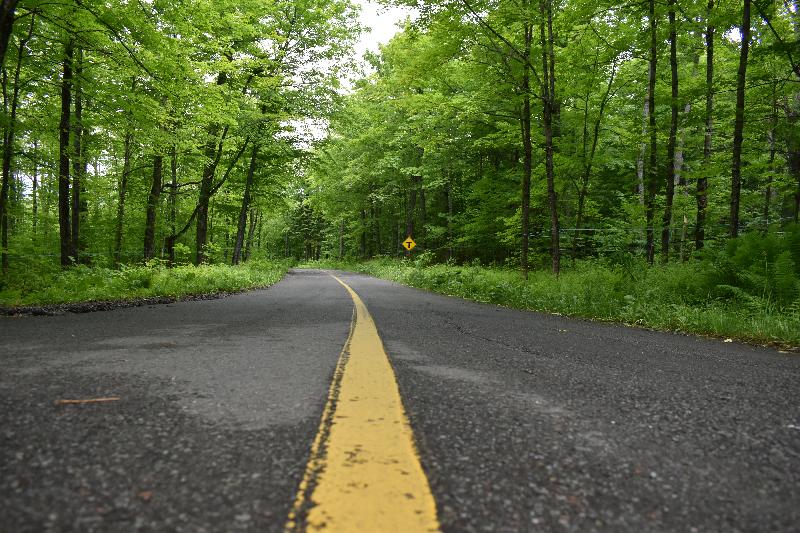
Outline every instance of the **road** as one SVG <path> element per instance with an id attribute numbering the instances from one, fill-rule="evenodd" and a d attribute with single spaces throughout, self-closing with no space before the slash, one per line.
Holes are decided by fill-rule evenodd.
<path id="1" fill-rule="evenodd" d="M 0 317 L 0 531 L 258 531 L 376 529 L 368 516 L 384 500 L 400 515 L 407 499 L 421 530 L 470 531 L 798 531 L 800 522 L 800 358 L 776 350 L 513 310 L 449 298 L 350 273 L 297 270 L 271 288 L 219 299 L 48 317 Z M 345 518 L 333 516 L 349 504 L 341 494 L 356 493 L 358 503 Z M 101 403 L 56 405 L 57 400 L 119 398 Z M 380 482 L 405 497 L 375 496 Z M 379 530 L 410 530 L 392 517 Z M 392 468 L 411 482 L 388 482 Z M 364 307 L 354 317 L 354 300 Z"/>

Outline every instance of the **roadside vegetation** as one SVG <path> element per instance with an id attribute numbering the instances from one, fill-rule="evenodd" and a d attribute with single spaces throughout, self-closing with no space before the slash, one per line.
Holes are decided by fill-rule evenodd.
<path id="1" fill-rule="evenodd" d="M 145 265 L 125 266 L 118 269 L 80 265 L 66 270 L 50 263 L 38 265 L 34 268 L 14 270 L 5 278 L 0 278 L 0 306 L 9 307 L 82 302 L 127 300 L 152 297 L 179 297 L 193 295 L 234 292 L 272 285 L 281 279 L 290 265 L 287 261 L 252 260 L 236 266 L 218 264 L 197 266 L 186 264 L 169 268 L 161 261 L 152 261 Z"/>
<path id="2" fill-rule="evenodd" d="M 338 99 L 338 88 L 358 30 L 356 8 L 346 0 L 277 1 L 203 0 L 142 2 L 110 1 L 21 2 L 4 0 L 0 8 L 0 148 L 0 307 L 167 298 L 236 291 L 273 284 L 284 275 L 289 261 L 250 260 L 276 256 L 268 250 L 283 239 L 274 228 L 298 188 L 293 185 L 311 139 L 301 123 L 324 119 Z"/>
<path id="3" fill-rule="evenodd" d="M 432 254 L 426 252 L 407 260 L 383 258 L 364 262 L 346 261 L 320 261 L 304 265 L 352 270 L 438 293 L 517 308 L 595 319 L 612 321 L 652 328 L 702 334 L 795 348 L 800 347 L 800 227 L 792 226 L 784 236 L 750 234 L 728 242 L 725 247 L 717 250 L 708 249 L 694 261 L 649 266 L 644 258 L 635 258 L 631 255 L 580 260 L 556 277 L 546 269 L 533 270 L 526 281 L 517 270 L 481 265 L 476 261 L 470 264 L 431 264 Z"/>
<path id="4" fill-rule="evenodd" d="M 236 291 L 275 282 L 287 265 L 275 262 L 229 267 L 258 257 L 290 261 L 359 258 L 352 268 L 427 289 L 510 306 L 765 342 L 799 344 L 800 68 L 793 46 L 800 34 L 799 2 L 702 2 L 519 1 L 387 0 L 386 5 L 417 8 L 388 43 L 356 62 L 353 45 L 362 31 L 356 4 L 346 0 L 274 1 L 197 0 L 146 2 L 84 0 L 60 2 L 4 2 L 0 11 L 2 174 L 0 182 L 0 306 Z M 419 245 L 405 262 L 401 243 L 409 236 Z"/>
<path id="5" fill-rule="evenodd" d="M 799 3 L 652 1 L 627 4 L 616 2 L 464 2 L 439 0 L 417 2 L 424 12 L 370 59 L 374 70 L 356 84 L 330 119 L 329 136 L 314 147 L 299 203 L 286 219 L 284 251 L 298 259 L 357 258 L 360 262 L 342 266 L 435 291 L 509 306 L 766 343 L 800 345 L 799 257 L 798 224 L 800 220 L 800 71 L 796 55 L 787 48 L 800 34 Z M 418 244 L 407 261 L 401 244 L 409 236 Z"/>

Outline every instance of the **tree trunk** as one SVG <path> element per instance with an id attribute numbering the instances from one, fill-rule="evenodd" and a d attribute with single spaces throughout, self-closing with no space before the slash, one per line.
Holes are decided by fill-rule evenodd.
<path id="1" fill-rule="evenodd" d="M 676 186 L 680 185 L 684 199 L 688 199 L 689 195 L 687 181 L 683 176 L 685 137 L 685 130 L 681 129 L 678 140 L 675 155 L 675 178 L 674 182 Z M 682 223 L 680 241 L 678 251 L 681 261 L 687 261 L 686 249 L 686 240 L 688 233 L 688 218 L 685 206 L 682 213 Z M 690 101 L 684 105 L 684 117 L 690 116 L 692 105 Z M 696 57 L 695 66 L 696 67 L 700 57 Z M 693 70 L 693 77 L 696 77 L 696 70 Z"/>
<path id="2" fill-rule="evenodd" d="M 765 189 L 763 218 L 764 218 L 763 232 L 766 234 L 769 228 L 770 222 L 771 198 L 773 193 L 774 167 L 774 163 L 776 152 L 775 137 L 777 122 L 777 108 L 776 87 L 773 85 L 772 102 L 772 115 L 770 119 L 770 127 L 767 133 L 769 145 L 769 156 L 767 172 L 767 183 Z"/>
<path id="3" fill-rule="evenodd" d="M 413 237 L 414 231 L 414 214 L 416 206 L 417 194 L 417 186 L 416 184 L 417 176 L 412 176 L 412 185 L 409 194 L 409 199 L 406 205 L 406 237 Z M 405 254 L 407 258 L 410 256 L 410 252 L 406 250 Z"/>
<path id="4" fill-rule="evenodd" d="M 4 61 L 10 37 L 12 33 L 14 20 L 15 20 L 15 11 L 18 1 L 19 0 L 2 0 L 0 3 L 0 68 L 4 67 Z"/>
<path id="5" fill-rule="evenodd" d="M 152 259 L 155 255 L 155 233 L 156 219 L 163 179 L 163 155 L 158 154 L 153 157 L 153 168 L 151 188 L 148 199 L 146 214 L 145 229 L 143 247 L 143 257 L 145 261 Z"/>
<path id="6" fill-rule="evenodd" d="M 250 208 L 251 194 L 251 190 L 253 185 L 256 165 L 258 155 L 259 145 L 254 142 L 249 166 L 238 219 L 237 232 L 232 259 L 232 264 L 236 266 L 240 262 L 244 241 L 247 222 L 247 216 Z"/>
<path id="7" fill-rule="evenodd" d="M 395 251 L 394 256 L 399 257 L 404 251 L 400 243 L 403 241 L 402 230 L 402 221 L 399 215 L 396 220 L 394 235 L 394 240 L 393 247 Z M 405 194 L 403 194 L 403 203 L 402 210 L 400 211 L 401 215 L 405 209 L 405 205 L 406 201 Z"/>
<path id="8" fill-rule="evenodd" d="M 170 267 L 175 266 L 175 239 L 171 237 L 176 234 L 177 202 L 177 190 L 178 186 L 177 179 L 177 150 L 174 143 L 171 148 L 170 161 L 171 181 L 169 193 L 169 212 L 170 236 L 165 239 L 165 245 Z"/>
<path id="9" fill-rule="evenodd" d="M 800 122 L 800 91 L 794 97 L 794 102 L 790 102 L 785 106 L 787 122 L 793 129 L 786 138 L 787 156 L 788 169 L 791 176 L 796 179 L 796 189 L 794 195 L 794 201 L 792 218 L 795 223 L 799 223 L 800 211 L 800 136 L 797 132 L 799 128 L 797 127 Z"/>
<path id="10" fill-rule="evenodd" d="M 344 254 L 344 244 L 345 222 L 343 218 L 340 222 L 339 233 L 339 246 L 338 259 L 342 261 Z"/>
<path id="11" fill-rule="evenodd" d="M 60 258 L 61 266 L 66 267 L 72 264 L 72 260 L 70 256 L 71 249 L 70 204 L 69 200 L 70 172 L 70 131 L 72 79 L 73 41 L 71 37 L 65 44 L 63 63 L 63 69 L 61 89 L 61 113 L 59 129 L 59 167 L 58 190 L 59 214 Z"/>
<path id="12" fill-rule="evenodd" d="M 209 141 L 206 146 L 205 153 L 207 160 L 203 170 L 199 191 L 196 226 L 196 247 L 195 264 L 201 264 L 206 261 L 207 257 L 205 248 L 208 241 L 209 223 L 209 206 L 213 184 L 213 180 L 219 159 L 216 154 L 221 154 L 223 141 L 217 138 L 219 129 L 215 126 L 211 126 L 209 133 Z"/>
<path id="13" fill-rule="evenodd" d="M 448 255 L 448 260 L 453 260 L 453 226 L 452 222 L 453 216 L 453 200 L 452 179 L 452 175 L 448 175 L 448 178 L 446 192 L 446 197 L 448 210 L 447 221 Z"/>
<path id="14" fill-rule="evenodd" d="M 50 210 L 52 198 L 50 188 L 45 189 L 45 177 L 46 173 L 49 177 L 53 176 L 52 170 L 49 172 L 43 172 L 41 177 L 40 196 L 39 194 L 40 202 L 40 208 L 43 220 L 42 233 L 43 242 L 49 242 L 50 238 L 50 234 L 52 227 L 50 214 Z"/>
<path id="15" fill-rule="evenodd" d="M 422 246 L 424 250 L 427 246 L 427 233 L 426 229 L 427 217 L 427 205 L 424 185 L 423 185 L 421 175 L 419 178 L 419 193 L 420 215 L 418 234 L 419 239 L 417 244 Z"/>
<path id="16" fill-rule="evenodd" d="M 542 17 L 542 21 L 540 25 L 540 33 L 542 50 L 543 78 L 543 85 L 542 89 L 544 133 L 545 139 L 545 166 L 551 226 L 551 246 L 552 272 L 557 275 L 560 273 L 560 234 L 557 204 L 554 182 L 553 139 L 553 96 L 549 77 L 551 72 L 552 65 L 548 65 L 551 56 L 547 52 L 548 46 L 552 46 L 552 11 L 551 0 L 540 0 L 540 10 Z M 545 30 L 545 16 L 547 21 L 547 36 Z"/>
<path id="17" fill-rule="evenodd" d="M 548 72 L 549 88 L 549 94 L 552 136 L 555 140 L 561 137 L 561 124 L 560 117 L 561 105 L 556 96 L 555 67 L 554 40 L 552 17 L 552 0 L 547 0 L 547 32 L 548 36 L 547 43 L 549 74 Z M 553 142 L 553 151 L 558 153 L 558 146 Z"/>
<path id="18" fill-rule="evenodd" d="M 365 260 L 366 256 L 366 212 L 363 208 L 360 212 L 361 227 L 360 228 L 360 257 Z"/>
<path id="19" fill-rule="evenodd" d="M 195 263 L 199 265 L 206 261 L 207 257 L 205 248 L 208 240 L 209 224 L 209 205 L 213 187 L 213 181 L 224 145 L 224 141 L 228 131 L 227 125 L 220 136 L 220 128 L 218 124 L 213 124 L 209 127 L 208 138 L 204 151 L 206 162 L 202 172 L 196 215 L 196 248 Z M 217 75 L 217 85 L 224 85 L 227 81 L 227 74 L 222 72 Z"/>
<path id="20" fill-rule="evenodd" d="M 9 194 L 11 175 L 11 164 L 14 152 L 13 148 L 14 132 L 15 125 L 13 119 L 10 124 L 6 125 L 3 129 L 2 172 L 2 183 L 0 187 L 0 251 L 2 267 L 2 273 L 7 273 L 9 267 L 8 246 L 8 214 Z M 7 97 L 7 78 L 6 73 L 3 69 L 2 74 L 2 85 L 4 110 L 8 106 Z"/>
<path id="21" fill-rule="evenodd" d="M 586 192 L 588 188 L 588 177 L 585 170 L 588 166 L 588 149 L 587 149 L 589 134 L 589 103 L 592 90 L 588 89 L 584 97 L 584 103 L 581 142 L 582 149 L 581 154 L 581 160 L 584 166 L 584 171 L 582 175 L 581 184 L 578 188 L 578 206 L 575 219 L 575 225 L 572 237 L 571 255 L 571 264 L 575 266 L 578 245 L 580 240 L 580 228 L 582 224 L 582 215 L 585 199 Z M 596 57 L 593 69 L 597 71 L 598 65 Z M 594 82 L 594 77 L 591 81 Z"/>
<path id="22" fill-rule="evenodd" d="M 794 206 L 793 219 L 795 223 L 800 222 L 800 133 L 797 133 L 800 129 L 798 122 L 800 122 L 800 92 L 795 92 L 793 105 L 787 105 L 786 110 L 787 120 L 791 127 L 792 134 L 787 137 L 788 166 L 791 175 L 795 177 L 796 181 L 796 189 L 794 197 Z M 793 22 L 796 41 L 800 41 L 800 0 L 794 0 Z M 796 74 L 800 79 L 800 73 L 795 69 Z"/>
<path id="23" fill-rule="evenodd" d="M 594 159 L 598 142 L 600 129 L 605 108 L 610 98 L 612 88 L 616 73 L 616 63 L 613 63 L 611 72 L 606 90 L 600 103 L 598 114 L 594 122 L 592 142 L 588 157 L 584 157 L 585 162 L 581 185 L 579 192 L 578 205 L 576 217 L 576 228 L 573 236 L 572 251 L 572 263 L 576 258 L 580 231 L 582 230 L 585 205 L 585 200 L 588 194 L 588 187 L 592 171 Z M 587 123 L 588 117 L 585 115 L 584 124 L 584 137 L 587 135 Z M 588 111 L 588 96 L 587 98 L 587 113 Z M 584 139 L 584 152 L 585 148 L 586 140 Z"/>
<path id="24" fill-rule="evenodd" d="M 214 241 L 214 234 L 213 230 L 214 224 L 214 213 L 210 213 L 208 223 L 208 236 L 209 234 L 208 242 L 213 245 Z"/>
<path id="25" fill-rule="evenodd" d="M 650 99 L 650 89 L 648 83 L 648 89 L 644 101 L 642 117 L 642 141 L 640 145 L 640 150 L 637 159 L 637 192 L 639 196 L 639 202 L 641 206 L 646 206 L 646 190 L 644 177 L 645 169 L 645 158 L 647 154 L 647 148 L 648 144 L 646 138 L 648 130 L 649 109 Z"/>
<path id="26" fill-rule="evenodd" d="M 19 41 L 17 61 L 15 66 L 11 102 L 7 122 L 4 129 L 4 141 L 2 153 L 2 182 L 0 189 L 0 240 L 2 272 L 7 273 L 9 265 L 8 247 L 9 243 L 8 239 L 9 221 L 8 213 L 10 181 L 12 177 L 11 172 L 14 154 L 15 138 L 17 122 L 17 112 L 20 88 L 20 73 L 26 47 L 33 33 L 35 20 L 35 15 L 31 15 L 31 22 L 27 35 Z M 35 233 L 36 185 L 36 164 L 34 161 L 34 231 Z M 4 74 L 3 82 L 4 108 L 8 107 L 6 102 L 7 88 L 7 80 Z"/>
<path id="27" fill-rule="evenodd" d="M 740 57 L 737 75 L 737 86 L 733 146 L 732 173 L 730 207 L 730 226 L 729 235 L 733 238 L 738 237 L 739 227 L 740 195 L 741 191 L 741 158 L 743 139 L 745 92 L 746 71 L 748 58 L 750 35 L 750 12 L 751 4 L 750 0 L 744 0 L 742 24 L 741 29 L 742 36 Z"/>
<path id="28" fill-rule="evenodd" d="M 32 158 L 33 156 L 32 183 L 32 192 L 31 196 L 32 200 L 32 234 L 35 239 L 37 231 L 38 221 L 38 163 L 38 140 L 34 140 Z"/>
<path id="29" fill-rule="evenodd" d="M 86 168 L 83 141 L 83 91 L 82 87 L 83 65 L 83 50 L 79 47 L 76 52 L 73 83 L 74 101 L 73 143 L 72 164 L 73 170 L 71 192 L 72 190 L 71 209 L 71 254 L 74 261 L 78 263 L 82 262 L 81 224 L 85 219 L 84 199 L 82 198 L 83 180 Z"/>
<path id="30" fill-rule="evenodd" d="M 381 232 L 380 221 L 380 209 L 379 205 L 373 208 L 373 225 L 374 229 L 375 249 L 375 254 L 379 256 L 382 252 Z"/>
<path id="31" fill-rule="evenodd" d="M 227 134 L 228 128 L 227 125 L 223 131 L 214 160 L 211 165 L 206 167 L 207 172 L 201 181 L 200 196 L 198 204 L 184 228 L 168 238 L 175 240 L 187 230 L 193 219 L 197 216 L 197 241 L 200 245 L 200 252 L 195 258 L 206 261 L 205 244 L 210 234 L 213 243 L 213 234 L 211 230 L 211 224 L 213 217 L 209 218 L 209 211 L 210 199 L 213 195 L 226 181 L 238 161 L 246 149 L 250 141 L 249 135 L 245 140 L 235 154 L 232 155 L 227 168 L 221 179 L 214 185 L 213 180 L 215 171 L 222 153 L 222 145 Z"/>
<path id="32" fill-rule="evenodd" d="M 661 247 L 662 260 L 665 264 L 669 259 L 671 233 L 672 214 L 675 186 L 675 153 L 678 125 L 678 82 L 677 57 L 677 42 L 675 16 L 675 0 L 668 0 L 669 12 L 669 28 L 671 83 L 671 113 L 670 130 L 667 149 L 665 210 L 662 221 L 662 232 Z"/>
<path id="33" fill-rule="evenodd" d="M 646 257 L 649 264 L 653 264 L 655 255 L 654 236 L 654 206 L 657 189 L 657 138 L 655 114 L 655 94 L 657 59 L 657 22 L 655 16 L 655 0 L 649 0 L 649 12 L 648 16 L 651 36 L 650 48 L 648 94 L 648 118 L 650 145 L 647 191 L 645 205 L 646 231 Z"/>
<path id="34" fill-rule="evenodd" d="M 706 89 L 705 130 L 703 156 L 703 176 L 697 179 L 697 211 L 695 231 L 695 248 L 698 250 L 703 248 L 705 239 L 705 222 L 708 197 L 708 178 L 711 161 L 713 129 L 713 79 L 714 37 L 715 29 L 711 21 L 712 12 L 714 7 L 714 0 L 709 0 L 707 8 L 706 53 Z"/>
<path id="35" fill-rule="evenodd" d="M 114 259 L 114 263 L 117 268 L 120 265 L 123 239 L 123 231 L 128 179 L 131 169 L 131 164 L 133 136 L 129 130 L 125 135 L 124 140 L 123 167 L 122 174 L 119 183 L 118 197 L 117 216 L 115 232 Z"/>
<path id="36" fill-rule="evenodd" d="M 764 197 L 764 207 L 763 216 L 764 220 L 763 227 L 763 233 L 766 234 L 768 232 L 770 221 L 771 201 L 773 180 L 774 180 L 773 167 L 775 154 L 774 129 L 771 129 L 768 133 L 770 148 L 770 152 L 768 166 L 768 180 L 765 188 Z"/>
<path id="37" fill-rule="evenodd" d="M 251 208 L 249 214 L 249 219 L 247 239 L 246 240 L 244 254 L 244 261 L 248 261 L 251 255 L 256 227 L 260 225 L 260 214 L 257 213 L 256 209 Z"/>
<path id="38" fill-rule="evenodd" d="M 370 206 L 367 216 L 368 220 L 365 224 L 365 231 L 368 227 L 368 233 L 369 237 L 367 240 L 367 257 L 373 257 L 377 254 L 375 245 L 376 245 L 374 230 L 375 223 L 376 219 L 375 214 L 374 201 L 371 208 Z"/>
<path id="39" fill-rule="evenodd" d="M 533 35 L 533 27 L 526 21 L 523 25 L 524 36 L 523 63 L 523 74 L 521 87 L 523 100 L 520 121 L 524 156 L 523 157 L 522 195 L 521 202 L 521 266 L 523 278 L 528 279 L 529 234 L 530 195 L 532 168 L 531 112 L 530 98 L 531 94 L 530 87 L 530 58 Z"/>

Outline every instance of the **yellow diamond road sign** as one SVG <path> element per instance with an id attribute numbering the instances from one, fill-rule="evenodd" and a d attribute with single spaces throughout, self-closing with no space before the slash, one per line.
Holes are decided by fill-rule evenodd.
<path id="1" fill-rule="evenodd" d="M 416 245 L 415 241 L 409 236 L 402 244 L 405 249 L 406 247 L 406 250 L 411 251 Z"/>

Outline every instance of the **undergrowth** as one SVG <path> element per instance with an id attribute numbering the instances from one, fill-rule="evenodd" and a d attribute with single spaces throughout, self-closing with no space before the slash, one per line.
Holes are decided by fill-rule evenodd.
<path id="1" fill-rule="evenodd" d="M 107 301 L 159 296 L 177 297 L 181 296 L 225 292 L 232 292 L 274 284 L 282 278 L 289 266 L 288 262 L 252 260 L 235 267 L 224 265 L 182 265 L 168 269 L 162 262 L 154 261 L 147 265 L 126 266 L 116 269 L 80 265 L 64 270 L 54 266 L 44 265 L 30 266 L 23 270 L 12 271 L 0 279 L 0 306 L 13 307 L 17 306 L 96 301 Z"/>
<path id="2" fill-rule="evenodd" d="M 729 243 L 725 248 L 707 251 L 693 261 L 650 266 L 643 261 L 629 257 L 621 262 L 602 259 L 580 261 L 557 277 L 546 271 L 532 271 L 527 281 L 516 271 L 477 265 L 431 264 L 431 256 L 423 254 L 413 260 L 377 259 L 365 262 L 318 262 L 314 266 L 356 271 L 448 295 L 516 308 L 610 321 L 661 329 L 728 337 L 754 342 L 800 347 L 800 230 L 794 226 L 783 237 L 748 235 Z"/>

